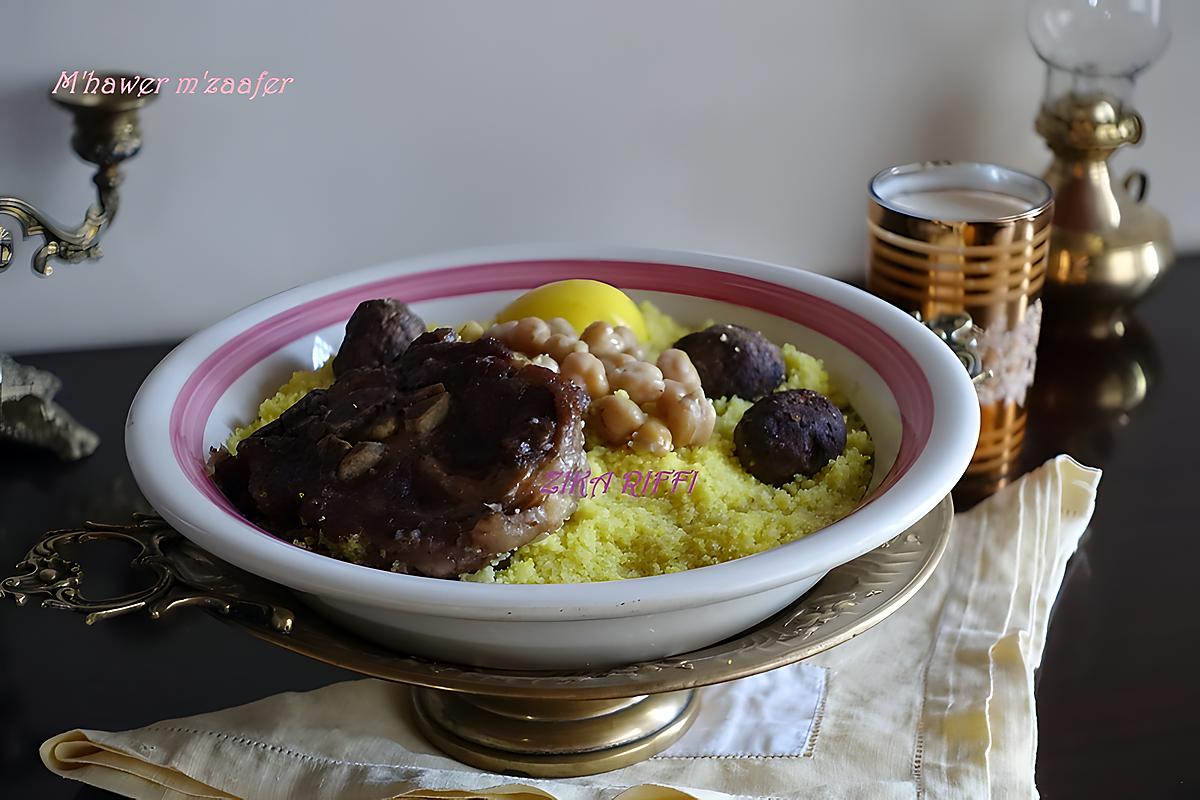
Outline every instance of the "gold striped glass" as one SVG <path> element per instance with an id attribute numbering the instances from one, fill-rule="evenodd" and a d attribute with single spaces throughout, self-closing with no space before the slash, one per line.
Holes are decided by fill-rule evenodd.
<path id="1" fill-rule="evenodd" d="M 1027 392 L 1033 380 L 1041 315 L 1040 295 L 1045 279 L 1053 200 L 1051 187 L 1037 177 L 999 166 L 964 162 L 925 162 L 889 168 L 875 175 L 869 186 L 868 235 L 869 245 L 867 286 L 871 292 L 929 321 L 966 313 L 972 318 L 983 369 L 991 374 L 977 383 L 981 406 L 981 431 L 975 454 L 955 498 L 969 502 L 991 493 L 1013 478 L 1024 437 Z"/>

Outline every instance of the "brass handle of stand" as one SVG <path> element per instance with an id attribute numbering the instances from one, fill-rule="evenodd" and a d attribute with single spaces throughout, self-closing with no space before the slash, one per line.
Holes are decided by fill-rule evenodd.
<path id="1" fill-rule="evenodd" d="M 271 628 L 282 633 L 291 632 L 295 615 L 284 606 L 242 598 L 240 588 L 250 576 L 195 547 L 157 516 L 138 514 L 131 525 L 112 525 L 87 522 L 82 528 L 52 531 L 46 534 L 16 567 L 17 574 L 0 581 L 0 597 L 10 594 L 18 605 L 24 605 L 32 598 L 41 598 L 41 606 L 83 613 L 87 624 L 145 609 L 151 618 L 158 619 L 179 608 L 197 606 L 225 614 L 245 614 L 262 618 Z M 133 544 L 139 550 L 130 563 L 131 570 L 146 569 L 154 574 L 155 580 L 146 588 L 113 598 L 95 599 L 87 597 L 82 591 L 84 576 L 82 567 L 59 550 L 63 545 L 82 544 L 102 540 L 118 540 Z"/>

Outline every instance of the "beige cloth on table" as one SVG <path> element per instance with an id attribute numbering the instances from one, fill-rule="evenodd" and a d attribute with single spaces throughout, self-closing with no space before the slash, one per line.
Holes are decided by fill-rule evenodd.
<path id="1" fill-rule="evenodd" d="M 378 800 L 395 797 L 608 800 L 751 797 L 824 798 L 950 798 L 1037 797 L 1033 781 L 1037 734 L 1032 676 L 1043 651 L 1048 616 L 1069 559 L 1092 514 L 1099 472 L 1060 456 L 957 519 L 945 559 L 927 584 L 909 603 L 868 633 L 801 664 L 705 691 L 702 716 L 688 734 L 660 757 L 600 776 L 551 781 L 506 778 L 472 769 L 439 754 L 412 729 L 405 688 L 374 680 L 351 681 L 304 693 L 287 693 L 232 709 L 164 722 L 126 733 L 74 730 L 49 739 L 40 750 L 45 765 L 55 773 L 135 798 L 201 798 Z"/>

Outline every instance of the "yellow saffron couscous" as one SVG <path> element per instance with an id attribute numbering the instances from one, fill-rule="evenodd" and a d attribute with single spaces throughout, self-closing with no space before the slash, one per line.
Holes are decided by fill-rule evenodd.
<path id="1" fill-rule="evenodd" d="M 807 535 L 850 513 L 860 503 L 872 476 L 873 443 L 867 430 L 831 381 L 821 361 L 784 344 L 786 375 L 780 389 L 808 388 L 826 395 L 847 414 L 847 443 L 844 452 L 811 478 L 800 478 L 779 488 L 763 483 L 744 471 L 734 451 L 733 430 L 752 403 L 739 398 L 715 399 L 717 419 L 712 437 L 702 446 L 681 448 L 660 457 L 607 447 L 589 437 L 587 449 L 588 471 L 584 476 L 563 476 L 579 499 L 578 508 L 557 533 L 521 547 L 493 565 L 461 578 L 468 581 L 503 583 L 571 583 L 625 579 L 683 571 L 761 552 Z M 322 370 L 298 372 L 273 396 L 262 403 L 255 421 L 231 434 L 226 446 L 234 453 L 238 442 L 275 418 L 312 389 L 327 387 L 334 379 L 329 363 Z M 648 333 L 647 350 L 656 354 L 690 331 L 648 303 L 641 305 Z"/>

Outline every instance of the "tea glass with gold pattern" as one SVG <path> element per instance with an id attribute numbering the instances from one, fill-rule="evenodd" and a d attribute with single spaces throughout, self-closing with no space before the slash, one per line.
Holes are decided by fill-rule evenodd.
<path id="1" fill-rule="evenodd" d="M 1033 381 L 1041 316 L 1041 292 L 1045 280 L 1053 202 L 1053 190 L 1039 178 L 997 165 L 964 162 L 925 162 L 892 167 L 877 174 L 869 184 L 867 288 L 873 293 L 919 316 L 935 329 L 961 328 L 955 336 L 973 337 L 983 373 L 976 383 L 981 406 L 981 427 L 977 448 L 964 478 L 955 491 L 956 502 L 968 504 L 996 490 L 1014 478 L 1026 423 L 1026 395 Z M 962 314 L 967 314 L 975 328 L 963 331 Z"/>

